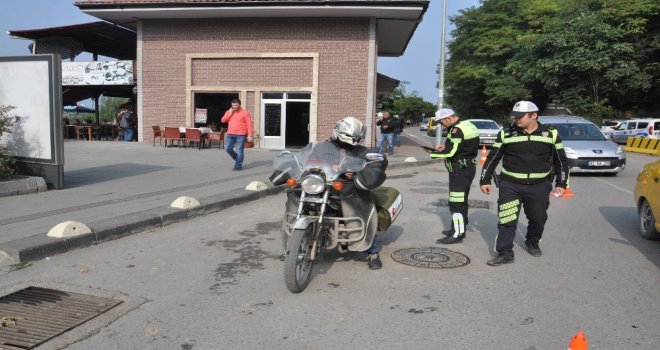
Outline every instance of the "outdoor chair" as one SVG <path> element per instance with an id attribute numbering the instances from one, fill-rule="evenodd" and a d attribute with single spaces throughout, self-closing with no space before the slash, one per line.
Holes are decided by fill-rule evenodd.
<path id="1" fill-rule="evenodd" d="M 156 138 L 159 138 L 159 145 L 162 144 L 163 132 L 160 127 L 161 126 L 152 126 L 153 132 L 153 147 L 155 147 L 155 142 Z"/>
<path id="2" fill-rule="evenodd" d="M 170 143 L 170 146 L 173 147 L 174 145 L 174 141 L 177 141 L 177 146 L 179 146 L 180 148 L 181 143 L 185 141 L 185 139 L 181 137 L 181 135 L 178 127 L 165 127 L 164 130 L 165 147 L 167 147 L 168 141 L 169 139 Z"/>
<path id="3" fill-rule="evenodd" d="M 197 142 L 198 150 L 201 150 L 201 148 L 204 143 L 204 138 L 200 130 L 191 128 L 186 128 L 185 135 L 185 139 L 190 146 L 193 142 Z"/>
<path id="4" fill-rule="evenodd" d="M 218 147 L 220 151 L 224 146 L 224 142 L 225 130 L 220 130 L 222 131 L 212 132 L 208 134 L 209 146 L 209 148 L 211 144 L 214 140 L 218 143 Z"/>

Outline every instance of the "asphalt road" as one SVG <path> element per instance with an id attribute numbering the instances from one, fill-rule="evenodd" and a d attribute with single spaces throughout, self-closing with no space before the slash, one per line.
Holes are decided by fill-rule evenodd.
<path id="1" fill-rule="evenodd" d="M 660 242 L 645 241 L 637 234 L 637 218 L 632 196 L 634 182 L 641 165 L 655 158 L 630 154 L 627 169 L 617 176 L 574 176 L 570 182 L 575 198 L 552 198 L 540 259 L 530 256 L 524 251 L 525 220 L 521 220 L 515 245 L 516 263 L 493 268 L 484 263 L 493 256 L 492 247 L 496 233 L 495 195 L 483 196 L 474 183 L 471 196 L 483 206 L 471 209 L 467 240 L 450 248 L 471 258 L 469 265 L 452 269 L 422 269 L 399 264 L 389 257 L 398 249 L 416 247 L 440 247 L 433 242 L 449 221 L 446 203 L 448 175 L 435 165 L 390 171 L 386 185 L 398 187 L 404 195 L 404 210 L 389 231 L 381 237 L 384 268 L 378 271 L 368 271 L 363 254 L 326 254 L 324 262 L 316 266 L 312 282 L 302 294 L 292 294 L 284 287 L 280 260 L 279 221 L 284 202 L 284 194 L 150 232 L 146 232 L 20 266 L 0 268 L 0 290 L 7 291 L 22 285 L 40 285 L 93 294 L 112 294 L 125 301 L 124 305 L 108 315 L 86 325 L 86 332 L 66 335 L 43 348 L 94 349 L 265 349 L 392 348 L 483 349 L 566 349 L 575 332 L 584 330 L 592 349 L 660 349 L 657 326 L 660 322 Z"/>

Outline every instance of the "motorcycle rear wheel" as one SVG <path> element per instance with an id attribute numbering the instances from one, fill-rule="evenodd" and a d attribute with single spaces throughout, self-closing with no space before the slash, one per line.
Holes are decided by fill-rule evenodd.
<path id="1" fill-rule="evenodd" d="M 303 291 L 309 283 L 311 279 L 311 272 L 315 261 L 307 261 L 306 257 L 308 257 L 312 248 L 313 244 L 312 238 L 313 234 L 313 225 L 309 225 L 304 229 L 299 229 L 293 230 L 291 237 L 288 241 L 284 265 L 284 278 L 286 287 L 293 293 L 299 293 Z"/>

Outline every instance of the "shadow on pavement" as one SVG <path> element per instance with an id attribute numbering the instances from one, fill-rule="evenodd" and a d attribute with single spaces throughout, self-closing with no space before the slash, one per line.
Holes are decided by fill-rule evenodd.
<path id="1" fill-rule="evenodd" d="M 151 165 L 132 163 L 119 163 L 110 165 L 67 171 L 64 172 L 64 178 L 65 188 L 70 188 L 100 183 L 108 181 L 160 171 L 173 168 L 166 166 Z"/>

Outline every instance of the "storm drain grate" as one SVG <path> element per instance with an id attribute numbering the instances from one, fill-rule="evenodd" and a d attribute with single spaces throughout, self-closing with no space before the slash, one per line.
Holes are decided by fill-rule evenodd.
<path id="1" fill-rule="evenodd" d="M 452 268 L 464 266 L 470 263 L 470 259 L 466 255 L 443 248 L 430 247 L 428 248 L 408 248 L 398 250 L 392 253 L 393 260 L 403 264 L 417 267 L 438 269 L 445 268 Z"/>
<path id="2" fill-rule="evenodd" d="M 36 287 L 29 287 L 0 298 L 0 347 L 9 346 L 24 349 L 30 349 L 79 325 L 107 311 L 123 301 Z"/>

